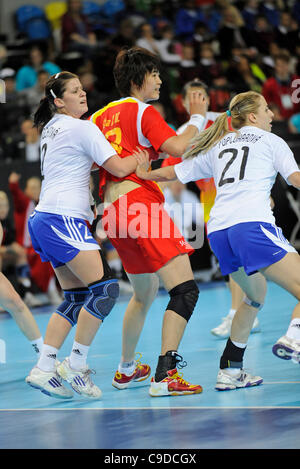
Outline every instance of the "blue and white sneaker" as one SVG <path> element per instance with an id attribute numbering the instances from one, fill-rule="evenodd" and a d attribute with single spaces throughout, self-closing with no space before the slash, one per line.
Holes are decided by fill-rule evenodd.
<path id="1" fill-rule="evenodd" d="M 28 376 L 24 380 L 32 387 L 38 389 L 43 393 L 49 396 L 61 399 L 71 399 L 73 396 L 73 392 L 62 384 L 62 380 L 56 371 L 47 372 L 42 370 L 35 366 L 30 372 Z"/>
<path id="2" fill-rule="evenodd" d="M 226 369 L 220 369 L 218 373 L 215 389 L 220 391 L 229 390 L 233 390 L 238 388 L 242 388 L 256 386 L 262 383 L 264 379 L 259 376 L 253 376 L 242 369 L 237 370 L 236 374 L 233 375 L 231 372 L 226 371 Z"/>
<path id="3" fill-rule="evenodd" d="M 287 360 L 291 360 L 295 363 L 300 363 L 300 342 L 288 337 L 284 335 L 273 345 L 272 350 L 273 354 L 282 359 Z"/>
<path id="4" fill-rule="evenodd" d="M 79 394 L 90 398 L 99 399 L 101 398 L 102 394 L 101 390 L 92 382 L 90 374 L 95 374 L 95 371 L 88 368 L 88 366 L 80 370 L 76 370 L 72 369 L 69 362 L 68 356 L 57 368 L 57 372 L 61 378 L 67 381 L 71 386 L 73 390 Z"/>

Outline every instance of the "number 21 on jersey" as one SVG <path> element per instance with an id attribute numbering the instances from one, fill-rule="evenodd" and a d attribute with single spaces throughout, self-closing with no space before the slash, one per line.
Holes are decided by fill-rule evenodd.
<path id="1" fill-rule="evenodd" d="M 225 154 L 230 153 L 232 154 L 232 156 L 226 164 L 222 172 L 220 179 L 218 183 L 218 187 L 220 187 L 226 184 L 235 182 L 235 178 L 233 177 L 229 177 L 225 178 L 225 175 L 237 157 L 239 152 L 239 150 L 234 148 L 229 148 L 220 152 L 218 156 L 219 159 L 222 159 Z M 244 152 L 243 153 L 240 169 L 239 174 L 239 180 L 240 180 L 244 179 L 247 162 L 249 153 L 249 146 L 245 146 L 240 149 Z"/>

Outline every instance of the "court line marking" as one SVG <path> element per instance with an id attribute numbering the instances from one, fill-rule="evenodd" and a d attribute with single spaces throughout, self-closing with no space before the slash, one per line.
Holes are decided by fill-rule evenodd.
<path id="1" fill-rule="evenodd" d="M 251 406 L 247 407 L 237 406 L 224 406 L 220 407 L 214 406 L 204 406 L 182 407 L 122 407 L 106 408 L 102 407 L 86 408 L 48 408 L 32 408 L 24 409 L 26 408 L 16 409 L 0 409 L 0 412 L 41 411 L 72 411 L 76 410 L 81 411 L 107 410 L 172 410 L 172 411 L 177 409 L 182 410 L 193 410 L 197 409 L 212 410 L 235 410 L 233 409 L 241 410 L 245 410 L 252 409 L 250 410 L 263 409 L 300 409 L 300 405 L 298 406 Z"/>

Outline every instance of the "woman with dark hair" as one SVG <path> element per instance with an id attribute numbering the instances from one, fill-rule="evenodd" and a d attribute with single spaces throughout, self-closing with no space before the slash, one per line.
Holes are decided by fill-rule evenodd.
<path id="1" fill-rule="evenodd" d="M 89 348 L 100 325 L 113 308 L 119 293 L 119 287 L 102 255 L 98 244 L 91 234 L 87 222 L 92 223 L 94 214 L 91 209 L 89 188 L 90 172 L 94 162 L 117 177 L 124 177 L 136 169 L 136 156 L 130 155 L 125 162 L 120 158 L 95 125 L 80 118 L 87 110 L 86 94 L 77 76 L 68 72 L 62 72 L 48 79 L 45 96 L 35 114 L 34 119 L 35 126 L 41 131 L 41 173 L 43 179 L 40 200 L 28 223 L 32 244 L 42 261 L 50 261 L 66 298 L 52 316 L 48 325 L 40 359 L 26 379 L 29 384 L 47 394 L 59 398 L 72 398 L 72 392 L 63 386 L 61 378 L 67 380 L 75 391 L 87 397 L 97 398 L 101 397 L 101 391 L 92 381 L 90 376 L 91 372 L 86 363 Z M 75 339 L 70 356 L 57 367 L 56 362 L 57 353 L 71 328 L 77 323 Z"/>
<path id="2" fill-rule="evenodd" d="M 271 132 L 273 114 L 262 95 L 253 91 L 237 94 L 231 101 L 228 110 L 220 115 L 210 127 L 202 132 L 194 142 L 194 146 L 185 155 L 182 163 L 148 172 L 148 161 L 137 168 L 137 175 L 147 181 L 170 181 L 177 178 L 183 183 L 213 176 L 217 190 L 216 199 L 211 211 L 208 223 L 208 237 L 212 249 L 219 261 L 221 271 L 223 275 L 230 274 L 246 295 L 243 302 L 236 312 L 232 322 L 231 333 L 221 358 L 216 390 L 227 390 L 258 385 L 264 380 L 260 377 L 251 375 L 243 370 L 243 358 L 247 343 L 256 315 L 263 305 L 266 292 L 266 285 L 263 276 L 275 282 L 294 295 L 298 301 L 292 314 L 292 318 L 286 334 L 279 339 L 273 347 L 273 353 L 280 358 L 300 362 L 300 256 L 284 237 L 280 228 L 276 226 L 270 203 L 270 192 L 279 171 L 288 184 L 300 190 L 300 172 L 292 152 L 284 140 Z M 228 124 L 228 116 L 231 116 L 231 124 L 234 130 L 230 130 Z"/>
<path id="3" fill-rule="evenodd" d="M 134 172 L 124 177 L 114 177 L 101 167 L 100 172 L 100 193 L 107 205 L 104 215 L 103 226 L 110 240 L 118 252 L 134 290 L 133 295 L 124 315 L 122 358 L 112 383 L 117 389 L 124 389 L 134 381 L 140 381 L 149 377 L 151 371 L 149 366 L 135 361 L 135 349 L 139 339 L 147 313 L 157 293 L 160 278 L 171 297 L 164 315 L 162 331 L 162 344 L 155 375 L 151 381 L 150 396 L 190 394 L 200 393 L 202 389 L 200 385 L 192 385 L 181 378 L 177 372 L 177 363 L 182 363 L 182 358 L 177 351 L 187 323 L 192 314 L 198 298 L 199 291 L 194 279 L 189 257 L 193 250 L 183 237 L 163 207 L 164 198 L 161 190 L 157 185 L 149 181 L 145 182 L 136 176 Z M 161 151 L 176 156 L 181 156 L 202 125 L 206 108 L 205 98 L 198 92 L 192 93 L 190 103 L 191 117 L 185 131 L 180 135 L 167 125 L 159 113 L 148 101 L 158 100 L 162 82 L 159 75 L 160 66 L 158 57 L 145 49 L 135 47 L 120 51 L 116 59 L 114 70 L 115 83 L 122 97 L 120 100 L 112 102 L 92 115 L 91 119 L 100 129 L 125 161 L 136 146 L 149 151 L 151 159 L 157 159 Z M 140 204 L 139 228 L 132 230 L 136 216 L 136 204 Z"/>

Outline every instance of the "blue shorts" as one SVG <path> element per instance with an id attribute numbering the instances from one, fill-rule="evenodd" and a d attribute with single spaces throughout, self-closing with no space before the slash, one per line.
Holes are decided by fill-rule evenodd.
<path id="1" fill-rule="evenodd" d="M 287 252 L 296 252 L 292 245 L 283 236 L 281 228 L 271 224 L 262 222 L 245 222 L 233 226 L 226 229 L 213 232 L 208 235 L 211 248 L 218 259 L 222 275 L 227 275 L 238 270 L 242 266 L 248 276 L 259 270 L 277 262 L 285 256 Z"/>
<path id="2" fill-rule="evenodd" d="M 101 248 L 93 237 L 89 229 L 87 224 L 84 220 L 67 216 L 48 213 L 35 211 L 30 217 L 28 223 L 28 227 L 34 249 L 40 256 L 43 262 L 50 261 L 54 268 L 62 266 L 73 259 L 80 251 L 89 250 L 96 250 Z"/>

